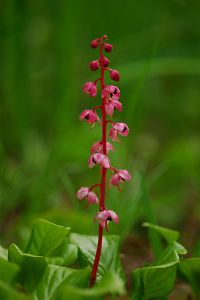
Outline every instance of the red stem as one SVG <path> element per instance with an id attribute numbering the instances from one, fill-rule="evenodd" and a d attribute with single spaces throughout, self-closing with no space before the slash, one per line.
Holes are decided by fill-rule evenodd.
<path id="1" fill-rule="evenodd" d="M 91 275 L 90 280 L 90 287 L 91 287 L 95 284 L 98 267 L 100 259 L 102 247 L 103 229 L 101 225 L 99 225 L 98 237 L 98 241 L 95 258 Z M 102 138 L 103 150 L 103 154 L 107 155 L 106 146 L 106 118 L 105 103 L 106 99 L 102 97 L 102 103 L 101 107 L 102 113 Z M 106 180 L 106 176 L 107 170 L 106 168 L 102 168 L 101 177 L 100 199 L 100 211 L 106 210 L 105 209 L 105 200 Z M 99 59 L 101 67 L 101 90 L 105 89 L 104 88 L 104 76 L 105 68 L 103 64 L 103 38 L 101 38 L 100 41 L 100 59 Z"/>

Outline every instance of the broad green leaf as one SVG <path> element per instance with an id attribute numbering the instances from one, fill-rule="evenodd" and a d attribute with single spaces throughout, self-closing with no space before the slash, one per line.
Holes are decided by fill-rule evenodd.
<path id="1" fill-rule="evenodd" d="M 163 263 L 159 264 L 153 266 L 140 268 L 133 271 L 132 275 L 133 281 L 133 289 L 132 300 L 140 300 L 157 299 L 161 297 L 166 297 L 170 293 L 173 288 L 176 279 L 177 263 L 179 262 L 179 258 L 176 251 L 172 250 L 168 247 L 167 251 L 160 260 Z"/>
<path id="2" fill-rule="evenodd" d="M 180 262 L 179 266 L 180 270 L 183 274 L 186 279 L 191 283 L 194 289 L 197 293 L 200 293 L 200 284 L 199 286 L 200 280 L 200 258 L 190 258 Z"/>
<path id="3" fill-rule="evenodd" d="M 52 253 L 52 257 L 48 257 L 46 258 L 48 262 L 48 263 L 53 264 L 69 266 L 76 262 L 78 258 L 78 246 L 70 243 L 68 239 L 65 239 L 63 243 Z"/>
<path id="4" fill-rule="evenodd" d="M 119 237 L 114 235 L 110 235 L 103 238 L 103 243 L 101 256 L 99 265 L 98 270 L 97 279 L 104 277 L 107 272 L 118 273 L 123 280 L 124 276 L 119 257 Z M 76 234 L 72 233 L 70 236 L 70 241 L 75 244 L 79 247 L 79 251 L 78 255 L 80 266 L 84 267 L 88 265 L 92 266 L 95 258 L 97 242 L 97 236 L 89 236 Z"/>
<path id="5" fill-rule="evenodd" d="M 67 284 L 75 284 L 79 281 L 81 281 L 84 287 L 85 285 L 85 280 L 87 284 L 88 283 L 90 272 L 91 271 L 87 268 L 82 270 L 78 270 L 59 266 L 52 265 L 48 265 L 45 272 L 43 277 L 39 284 L 35 293 L 35 299 L 42 300 L 51 300 L 55 299 L 55 295 L 57 290 L 61 285 L 64 281 L 65 286 Z M 81 283 L 80 286 L 82 286 Z"/>
<path id="6" fill-rule="evenodd" d="M 64 286 L 64 284 L 58 293 L 56 299 L 54 300 L 64 300 L 68 299 L 73 300 L 96 299 L 94 300 L 101 299 L 103 298 L 101 297 L 107 294 L 114 294 L 123 295 L 125 294 L 124 283 L 118 274 L 115 273 L 115 274 L 108 272 L 102 280 L 91 289 L 87 288 L 88 289 L 83 289 L 78 287 L 74 287 L 69 285 Z"/>
<path id="7" fill-rule="evenodd" d="M 23 253 L 15 244 L 11 244 L 8 250 L 8 255 L 9 261 L 16 263 L 20 267 L 19 280 L 20 284 L 26 289 L 31 292 L 35 289 L 37 285 L 40 281 L 42 277 L 47 266 L 47 264 L 45 258 L 40 256 L 36 256 L 29 254 Z"/>
<path id="8" fill-rule="evenodd" d="M 31 236 L 27 247 L 27 252 L 31 254 L 42 256 L 51 256 L 54 251 L 64 242 L 64 240 L 69 233 L 70 229 L 66 227 L 57 225 L 53 223 L 49 222 L 45 220 L 39 219 L 34 223 Z"/>
<path id="9" fill-rule="evenodd" d="M 15 264 L 4 260 L 0 258 L 0 280 L 7 283 L 11 284 L 15 280 L 17 275 L 19 271 L 19 267 Z"/>
<path id="10" fill-rule="evenodd" d="M 178 240 L 179 236 L 179 232 L 175 230 L 173 230 L 163 227 L 149 223 L 143 223 L 143 226 L 146 227 L 150 228 L 156 231 L 169 243 L 173 242 Z"/>
<path id="11" fill-rule="evenodd" d="M 0 245 L 0 258 L 1 258 L 5 260 L 9 259 L 8 258 L 8 250 L 4 248 L 4 247 Z"/>
<path id="12" fill-rule="evenodd" d="M 3 300 L 31 300 L 31 298 L 19 292 L 14 289 L 9 285 L 8 284 L 3 282 L 0 279 L 0 299 Z"/>

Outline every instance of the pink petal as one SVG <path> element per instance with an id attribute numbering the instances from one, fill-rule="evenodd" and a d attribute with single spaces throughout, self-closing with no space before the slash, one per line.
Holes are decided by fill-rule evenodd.
<path id="1" fill-rule="evenodd" d="M 89 191 L 88 187 L 82 187 L 77 191 L 77 195 L 76 193 L 78 199 L 81 200 L 87 197 Z"/>
<path id="2" fill-rule="evenodd" d="M 88 195 L 87 199 L 89 204 L 98 204 L 98 198 L 96 194 L 94 192 L 90 191 L 88 194 Z"/>
<path id="3" fill-rule="evenodd" d="M 119 220 L 119 218 L 117 214 L 113 211 L 112 210 L 108 210 L 108 211 L 110 215 L 110 216 L 115 223 L 118 224 Z"/>
<path id="4" fill-rule="evenodd" d="M 113 175 L 110 180 L 110 184 L 116 186 L 118 186 L 119 185 L 120 177 L 117 173 Z"/>
<path id="5" fill-rule="evenodd" d="M 130 181 L 131 180 L 131 176 L 129 172 L 126 170 L 119 170 L 118 175 L 125 181 Z"/>

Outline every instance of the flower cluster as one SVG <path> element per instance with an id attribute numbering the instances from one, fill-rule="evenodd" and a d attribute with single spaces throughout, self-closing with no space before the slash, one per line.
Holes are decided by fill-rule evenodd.
<path id="1" fill-rule="evenodd" d="M 92 109 L 87 109 L 82 112 L 80 116 L 80 120 L 86 120 L 87 123 L 92 124 L 101 121 L 96 110 L 99 108 L 102 112 L 102 119 L 101 123 L 102 127 L 110 123 L 112 125 L 108 135 L 112 141 L 119 141 L 118 135 L 127 136 L 129 132 L 128 125 L 122 122 L 116 123 L 110 120 L 103 120 L 103 114 L 107 114 L 111 118 L 115 110 L 122 112 L 122 104 L 120 101 L 120 91 L 118 87 L 114 85 L 104 85 L 104 72 L 109 71 L 111 80 L 119 81 L 120 77 L 119 72 L 108 67 L 110 62 L 108 58 L 103 55 L 103 51 L 110 53 L 114 47 L 110 44 L 104 42 L 108 38 L 105 36 L 91 41 L 91 47 L 94 48 L 100 47 L 100 55 L 99 59 L 90 62 L 89 66 L 92 71 L 97 71 L 100 67 L 103 72 L 103 78 L 101 77 L 94 81 L 86 82 L 82 87 L 83 92 L 91 97 L 96 97 L 98 92 L 97 82 L 101 81 L 101 95 L 102 101 L 101 106 L 96 106 Z M 100 167 L 114 172 L 110 179 L 110 184 L 119 188 L 120 183 L 131 180 L 131 176 L 127 170 L 116 169 L 111 166 L 111 162 L 107 155 L 110 149 L 112 152 L 114 149 L 112 144 L 106 141 L 102 134 L 102 140 L 95 143 L 91 146 L 91 154 L 88 161 L 88 167 L 92 169 L 95 165 L 99 165 Z M 101 226 L 107 228 L 106 222 L 112 220 L 118 223 L 118 217 L 113 217 L 114 212 L 110 213 L 111 211 L 107 210 L 105 206 L 105 199 L 103 199 L 103 204 L 100 208 L 101 211 L 97 213 L 95 220 L 99 220 Z M 81 187 L 77 193 L 77 198 L 80 200 L 86 199 L 89 204 L 98 204 L 99 202 L 97 195 L 87 187 Z M 97 186 L 101 188 L 101 183 Z M 102 211 L 101 207 L 105 208 Z"/>
<path id="2" fill-rule="evenodd" d="M 82 88 L 83 92 L 93 98 L 97 96 L 99 87 L 98 88 L 98 83 L 100 83 L 100 88 L 101 104 L 95 106 L 91 109 L 84 110 L 80 115 L 80 120 L 84 120 L 88 123 L 94 125 L 98 122 L 102 128 L 102 136 L 101 140 L 96 142 L 92 145 L 88 162 L 88 167 L 92 168 L 98 164 L 101 170 L 101 182 L 93 185 L 92 187 L 81 187 L 77 192 L 77 198 L 80 200 L 86 199 L 87 204 L 99 204 L 100 206 L 99 210 L 94 220 L 99 222 L 100 229 L 99 232 L 99 240 L 91 279 L 91 283 L 95 283 L 96 276 L 101 250 L 101 246 L 103 230 L 105 228 L 108 232 L 108 224 L 110 221 L 119 222 L 119 218 L 116 212 L 108 209 L 105 204 L 106 186 L 106 176 L 108 171 L 112 172 L 109 182 L 111 186 L 115 186 L 120 190 L 119 184 L 131 180 L 131 176 L 127 170 L 117 169 L 111 165 L 111 162 L 108 156 L 109 151 L 114 151 L 113 145 L 107 141 L 107 127 L 111 125 L 109 132 L 110 139 L 114 142 L 119 142 L 119 135 L 126 137 L 129 133 L 128 125 L 122 122 L 117 123 L 107 119 L 107 116 L 112 117 L 115 110 L 122 112 L 122 104 L 120 101 L 120 91 L 118 87 L 112 84 L 108 85 L 105 84 L 105 72 L 108 72 L 111 79 L 117 83 L 120 79 L 120 72 L 109 67 L 110 61 L 104 54 L 104 51 L 108 53 L 112 52 L 113 46 L 106 42 L 108 36 L 104 35 L 103 37 L 92 40 L 91 45 L 92 48 L 99 48 L 100 52 L 99 58 L 90 62 L 88 67 L 93 71 L 100 69 L 100 78 L 98 78 L 94 81 L 90 81 L 85 83 Z M 99 188 L 100 199 L 92 189 Z M 96 114 L 98 109 L 100 110 L 100 114 Z"/>

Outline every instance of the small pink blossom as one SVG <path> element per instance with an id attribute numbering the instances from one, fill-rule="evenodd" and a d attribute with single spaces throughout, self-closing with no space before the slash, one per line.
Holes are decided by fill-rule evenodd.
<path id="1" fill-rule="evenodd" d="M 111 44 L 106 43 L 104 46 L 104 50 L 107 52 L 111 52 L 113 47 Z"/>
<path id="2" fill-rule="evenodd" d="M 131 176 L 129 172 L 127 170 L 123 170 L 121 169 L 113 175 L 110 180 L 110 184 L 115 186 L 119 187 L 119 183 L 122 182 L 129 181 L 131 180 Z"/>
<path id="3" fill-rule="evenodd" d="M 87 94 L 92 97 L 96 97 L 97 93 L 97 88 L 95 82 L 86 82 L 83 86 L 82 88 L 83 92 Z"/>
<path id="4" fill-rule="evenodd" d="M 90 191 L 88 187 L 81 187 L 77 192 L 77 198 L 80 200 L 87 199 L 88 203 L 91 204 L 98 204 L 99 201 L 97 196 L 94 192 Z"/>
<path id="5" fill-rule="evenodd" d="M 108 105 L 106 102 L 105 106 L 105 110 L 107 115 L 112 117 L 115 108 L 119 111 L 121 112 L 122 110 L 122 106 L 121 102 L 120 102 L 117 100 L 111 100 L 113 101 L 109 101 Z"/>
<path id="6" fill-rule="evenodd" d="M 114 211 L 110 210 L 104 210 L 102 211 L 97 213 L 95 219 L 95 221 L 98 220 L 100 225 L 104 228 L 106 227 L 107 232 L 108 230 L 107 226 L 108 221 L 112 221 L 113 220 L 117 225 L 119 221 L 119 217 L 118 216 Z"/>
<path id="7" fill-rule="evenodd" d="M 97 143 L 96 141 L 96 143 L 92 145 L 91 150 L 91 154 L 96 153 L 96 152 L 103 153 L 103 143 L 98 141 Z M 113 145 L 111 143 L 107 142 L 106 143 L 106 151 L 108 155 L 109 151 L 114 151 Z"/>
<path id="8" fill-rule="evenodd" d="M 110 60 L 106 57 L 104 55 L 103 60 L 103 66 L 106 67 L 109 65 Z"/>
<path id="9" fill-rule="evenodd" d="M 91 70 L 94 71 L 96 71 L 99 67 L 99 61 L 97 60 L 93 60 L 95 61 L 91 61 L 89 65 Z"/>
<path id="10" fill-rule="evenodd" d="M 120 73 L 116 70 L 110 70 L 110 78 L 113 80 L 118 82 L 120 79 Z"/>
<path id="11" fill-rule="evenodd" d="M 97 48 L 98 47 L 98 43 L 99 39 L 96 39 L 92 40 L 90 44 L 91 48 Z"/>
<path id="12" fill-rule="evenodd" d="M 97 113 L 91 110 L 85 110 L 81 113 L 80 117 L 80 121 L 81 120 L 85 119 L 87 123 L 92 124 L 98 121 L 99 121 L 99 117 L 98 117 Z"/>
<path id="13" fill-rule="evenodd" d="M 120 96 L 120 91 L 118 87 L 113 85 L 109 85 L 105 87 L 102 92 L 102 98 L 104 98 L 104 97 L 109 99 L 110 100 L 119 100 Z"/>
<path id="14" fill-rule="evenodd" d="M 110 129 L 110 133 L 109 134 L 110 138 L 114 141 L 118 141 L 118 134 L 122 135 L 123 136 L 127 136 L 129 132 L 129 128 L 128 128 L 127 124 L 121 122 L 119 123 L 115 123 L 113 127 Z"/>
<path id="15" fill-rule="evenodd" d="M 88 162 L 88 167 L 91 168 L 95 166 L 97 164 L 98 164 L 104 168 L 106 168 L 106 169 L 110 168 L 110 162 L 109 158 L 105 155 L 101 153 L 95 153 L 91 155 L 90 156 Z"/>

